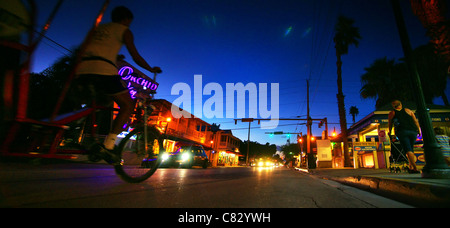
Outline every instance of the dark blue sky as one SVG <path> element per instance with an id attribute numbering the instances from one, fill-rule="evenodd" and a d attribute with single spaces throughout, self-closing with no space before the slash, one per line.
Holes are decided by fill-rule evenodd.
<path id="1" fill-rule="evenodd" d="M 280 118 L 306 117 L 306 80 L 310 79 L 311 114 L 313 118 L 328 118 L 330 131 L 335 127 L 339 132 L 339 120 L 336 96 L 336 59 L 334 45 L 332 41 L 334 26 L 338 15 L 342 14 L 355 20 L 355 26 L 359 27 L 362 39 L 358 48 L 351 47 L 348 55 L 343 57 L 343 83 L 347 113 L 350 106 L 356 106 L 360 112 L 357 121 L 372 112 L 375 104 L 375 100 L 361 100 L 359 93 L 361 86 L 360 77 L 375 59 L 385 57 L 399 59 L 403 54 L 389 0 L 160 0 L 142 1 L 134 0 L 124 1 L 112 0 L 103 22 L 109 22 L 111 9 L 119 5 L 125 5 L 134 12 L 135 19 L 130 28 L 135 36 L 135 42 L 141 54 L 153 66 L 160 66 L 164 72 L 157 80 L 160 84 L 157 97 L 172 101 L 180 96 L 170 96 L 173 85 L 180 82 L 190 84 L 193 91 L 194 74 L 203 74 L 203 85 L 212 82 L 219 83 L 225 89 L 226 83 L 280 83 Z M 53 40 L 70 49 L 80 44 L 104 1 L 94 1 L 80 0 L 64 2 L 47 34 Z M 69 52 L 44 39 L 35 56 L 33 71 L 38 73 L 49 66 L 59 57 Z M 413 47 L 428 43 L 428 38 L 418 19 L 413 15 L 408 0 L 401 0 L 405 17 Z M 208 122 L 221 124 L 221 129 L 234 129 L 233 134 L 243 140 L 247 139 L 248 124 L 244 123 L 235 124 L 233 119 L 203 119 Z M 266 143 L 284 144 L 286 139 L 279 136 L 271 138 L 264 133 L 268 131 L 255 128 L 252 132 L 251 140 Z M 38 4 L 39 16 L 39 25 L 43 25 L 52 8 L 58 0 L 40 0 Z M 279 123 L 281 127 L 269 131 L 306 132 L 305 126 L 293 121 Z M 322 129 L 313 124 L 313 133 L 320 136 Z M 133 62 L 124 48 L 121 53 L 126 55 L 128 61 Z M 351 116 L 347 114 L 348 124 L 352 123 Z M 437 98 L 436 103 L 441 104 L 441 100 Z M 204 101 L 211 96 L 203 96 Z M 293 135 L 291 141 L 296 139 Z"/>

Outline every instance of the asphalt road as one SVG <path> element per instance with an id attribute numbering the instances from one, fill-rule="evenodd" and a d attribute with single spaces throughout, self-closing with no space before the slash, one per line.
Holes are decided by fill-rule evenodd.
<path id="1" fill-rule="evenodd" d="M 310 175 L 283 168 L 228 168 L 160 169 L 147 181 L 137 184 L 130 184 L 121 180 L 110 166 L 98 164 L 58 164 L 36 165 L 21 163 L 0 163 L 0 207 L 25 208 L 121 208 L 381 208 L 401 208 L 410 206 L 331 181 L 323 180 Z"/>

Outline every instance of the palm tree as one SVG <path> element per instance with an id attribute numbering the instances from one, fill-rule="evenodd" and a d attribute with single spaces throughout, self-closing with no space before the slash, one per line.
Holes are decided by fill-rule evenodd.
<path id="1" fill-rule="evenodd" d="M 351 166 L 349 153 L 348 152 L 348 148 L 347 135 L 348 137 L 347 128 L 346 113 L 345 109 L 344 96 L 342 89 L 342 63 L 341 56 L 347 54 L 350 45 L 354 45 L 357 47 L 361 38 L 358 28 L 353 26 L 355 20 L 342 16 L 340 16 L 337 23 L 335 27 L 335 33 L 334 40 L 336 52 L 337 60 L 337 81 L 338 91 L 337 98 L 338 102 L 340 123 L 341 131 L 341 135 L 343 140 L 344 148 L 344 166 L 348 167 Z"/>
<path id="2" fill-rule="evenodd" d="M 355 120 L 356 117 L 359 113 L 359 109 L 355 106 L 351 106 L 350 109 L 349 114 L 352 115 L 353 125 L 356 121 Z"/>
<path id="3" fill-rule="evenodd" d="M 385 57 L 384 58 L 378 59 L 373 62 L 370 67 L 365 68 L 366 73 L 361 76 L 362 87 L 360 91 L 360 96 L 364 99 L 372 98 L 376 100 L 375 108 L 377 109 L 387 104 L 393 100 L 396 99 L 404 101 L 413 100 L 412 94 L 406 67 L 404 63 L 399 63 L 395 61 L 395 59 L 390 60 Z"/>
<path id="4" fill-rule="evenodd" d="M 413 12 L 419 19 L 427 30 L 427 35 L 431 38 L 430 42 L 434 45 L 435 51 L 442 59 L 445 63 L 448 68 L 448 72 L 450 72 L 450 28 L 448 25 L 449 20 L 446 17 L 447 9 L 446 0 L 410 0 Z"/>
<path id="5" fill-rule="evenodd" d="M 363 99 L 371 98 L 376 99 L 376 107 L 377 109 L 396 99 L 404 101 L 414 101 L 414 96 L 411 83 L 409 79 L 408 72 L 404 59 L 397 63 L 394 59 L 390 60 L 385 57 L 373 62 L 370 67 L 365 68 L 366 73 L 361 76 L 362 87 L 359 93 Z M 413 56 L 416 62 L 421 81 L 426 103 L 431 105 L 434 97 L 441 97 L 446 105 L 450 104 L 445 93 L 447 81 L 446 68 L 443 62 L 433 51 L 433 46 L 428 44 L 417 47 L 413 52 Z"/>
<path id="6" fill-rule="evenodd" d="M 433 98 L 437 97 L 441 97 L 443 101 L 446 106 L 450 106 L 448 99 L 445 93 L 447 82 L 447 78 L 450 78 L 447 74 L 447 67 L 443 60 L 439 55 L 434 52 L 433 44 L 428 44 L 420 46 L 413 50 L 413 56 L 416 62 L 418 70 L 421 80 L 422 87 L 425 98 L 426 104 L 432 104 Z"/>

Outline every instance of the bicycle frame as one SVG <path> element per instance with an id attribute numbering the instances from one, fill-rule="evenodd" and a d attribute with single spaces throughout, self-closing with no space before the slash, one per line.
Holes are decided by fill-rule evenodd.
<path id="1" fill-rule="evenodd" d="M 106 0 L 96 19 L 94 24 L 91 30 L 82 46 L 75 65 L 68 77 L 52 114 L 49 119 L 43 120 L 35 120 L 31 119 L 26 116 L 28 97 L 28 90 L 29 74 L 21 74 L 20 87 L 24 89 L 20 94 L 18 105 L 18 113 L 7 129 L 9 130 L 5 138 L 0 146 L 0 156 L 11 156 L 41 158 L 74 159 L 73 154 L 83 154 L 88 151 L 85 149 L 76 149 L 66 150 L 58 147 L 63 138 L 64 134 L 69 128 L 68 124 L 88 116 L 92 116 L 92 136 L 96 139 L 96 111 L 100 109 L 112 109 L 94 105 L 95 103 L 90 107 L 86 108 L 70 113 L 58 116 L 57 114 L 73 80 L 76 74 L 77 65 L 80 61 L 83 52 L 92 37 L 92 35 L 100 22 L 103 15 L 110 0 Z M 49 25 L 63 0 L 59 0 L 58 4 L 47 23 L 44 30 L 39 34 L 41 35 L 33 44 L 30 40 L 30 47 L 24 47 L 28 52 L 26 63 L 30 63 L 32 54 L 37 44 L 42 38 Z M 24 64 L 26 65 L 20 72 L 29 72 L 29 64 Z M 148 115 L 145 110 L 144 119 L 148 119 Z M 156 82 L 156 72 L 152 81 Z M 149 142 L 145 142 L 147 151 Z M 42 154 L 43 148 L 48 149 Z M 39 152 L 33 150 L 39 147 Z M 145 134 L 147 134 L 147 127 L 145 127 Z M 26 140 L 32 140 L 31 144 Z M 51 140 L 47 139 L 52 136 Z"/>
<path id="2" fill-rule="evenodd" d="M 98 142 L 96 118 L 96 112 L 102 110 L 117 111 L 118 109 L 96 105 L 95 98 L 90 106 L 73 112 L 61 115 L 55 118 L 50 123 L 45 120 L 41 121 L 28 119 L 22 123 L 20 119 L 13 124 L 3 144 L 0 148 L 1 155 L 6 156 L 16 156 L 23 157 L 44 158 L 69 159 L 74 159 L 76 158 L 75 154 L 86 154 L 88 150 L 86 149 L 68 149 L 60 148 L 59 145 L 62 141 L 65 132 L 71 128 L 67 125 L 77 120 L 79 120 L 85 117 L 91 116 L 92 124 L 91 136 Z M 44 148 L 47 141 L 46 135 L 39 135 L 38 138 L 43 136 L 43 139 L 39 140 L 31 138 L 33 140 L 28 147 L 25 152 L 11 152 L 11 148 L 23 124 L 29 124 L 32 126 L 40 126 L 41 128 L 46 127 L 50 134 L 55 134 L 45 154 L 40 151 L 31 151 L 35 148 Z M 151 100 L 152 96 L 148 98 L 139 99 L 136 105 L 144 110 L 143 118 L 144 126 L 144 134 L 148 135 L 148 123 L 147 121 L 149 117 L 147 102 Z M 148 146 L 147 137 L 145 137 L 145 150 L 149 150 Z M 156 80 L 156 74 L 155 72 L 153 79 Z"/>
<path id="3" fill-rule="evenodd" d="M 87 152 L 87 150 L 79 149 L 68 149 L 58 148 L 59 145 L 66 131 L 70 129 L 67 125 L 77 120 L 79 120 L 85 117 L 91 116 L 92 122 L 92 130 L 91 135 L 95 138 L 97 138 L 96 133 L 97 124 L 96 123 L 96 111 L 101 110 L 110 110 L 112 111 L 116 109 L 105 107 L 92 105 L 92 107 L 84 108 L 74 112 L 59 116 L 52 122 L 32 120 L 28 120 L 24 123 L 30 124 L 32 126 L 48 127 L 47 132 L 55 134 L 48 149 L 45 154 L 41 151 L 30 151 L 36 148 L 44 148 L 47 141 L 46 139 L 47 135 L 41 135 L 42 139 L 41 140 L 30 138 L 34 141 L 28 146 L 27 151 L 23 152 L 10 152 L 13 151 L 12 147 L 18 133 L 22 126 L 20 121 L 19 121 L 13 125 L 2 146 L 2 154 L 0 155 L 7 156 L 29 157 L 40 158 L 74 159 L 73 154 L 83 154 Z M 32 129 L 30 129 L 31 133 Z"/>
<path id="4" fill-rule="evenodd" d="M 37 39 L 33 39 L 36 6 L 33 0 L 28 0 L 31 7 L 30 13 L 32 26 L 28 29 L 28 45 L 3 41 L 0 41 L 0 45 L 23 51 L 27 54 L 25 60 L 20 69 L 17 69 L 19 77 L 18 82 L 18 87 L 19 91 L 17 101 L 17 109 L 14 118 L 9 127 L 5 127 L 8 131 L 6 137 L 0 147 L 0 155 L 7 156 L 35 157 L 48 158 L 58 158 L 69 159 L 74 157 L 67 155 L 56 155 L 56 149 L 58 141 L 62 136 L 64 132 L 68 128 L 65 124 L 88 115 L 94 112 L 94 108 L 84 110 L 57 120 L 56 114 L 67 92 L 69 86 L 76 72 L 76 65 L 67 80 L 57 104 L 49 122 L 45 121 L 35 120 L 28 118 L 26 114 L 28 104 L 30 68 L 33 53 L 48 29 L 63 1 L 59 0 L 39 35 Z M 55 138 L 51 144 L 49 154 L 23 153 L 14 152 L 11 148 L 16 137 L 20 134 L 20 130 L 25 127 L 32 128 L 37 126 L 57 131 Z M 81 48 L 81 53 L 83 53 L 85 48 L 92 37 L 93 33 L 102 19 L 104 13 L 111 0 L 106 0 L 95 20 L 94 24 L 89 33 L 86 40 Z M 14 73 L 7 71 L 5 77 L 5 90 L 11 94 L 13 83 Z M 6 97 L 8 103 L 12 103 L 12 97 Z M 77 63 L 82 58 L 79 54 Z M 8 106 L 7 108 L 13 108 Z"/>

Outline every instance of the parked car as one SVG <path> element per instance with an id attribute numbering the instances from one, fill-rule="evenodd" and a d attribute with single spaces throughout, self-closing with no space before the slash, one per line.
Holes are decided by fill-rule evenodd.
<path id="1" fill-rule="evenodd" d="M 209 160 L 202 146 L 200 145 L 190 145 L 186 146 L 181 146 L 174 152 L 168 152 L 164 153 L 162 158 L 161 167 L 175 167 L 192 168 L 192 166 L 200 166 L 205 169 L 209 166 Z"/>

